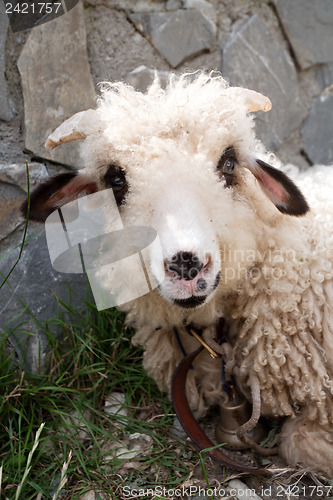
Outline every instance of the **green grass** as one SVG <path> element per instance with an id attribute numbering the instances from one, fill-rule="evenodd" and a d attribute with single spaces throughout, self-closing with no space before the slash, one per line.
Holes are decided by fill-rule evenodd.
<path id="1" fill-rule="evenodd" d="M 131 345 L 130 339 L 132 332 L 123 327 L 124 316 L 114 309 L 100 312 L 88 300 L 81 310 L 66 306 L 71 321 L 65 321 L 59 317 L 43 323 L 44 332 L 48 337 L 50 348 L 49 363 L 42 373 L 23 373 L 6 350 L 6 338 L 2 338 L 0 346 L 0 476 L 0 498 L 21 499 L 51 498 L 74 499 L 92 489 L 105 493 L 107 498 L 123 499 L 122 488 L 130 485 L 143 486 L 164 485 L 170 487 L 181 484 L 189 475 L 191 463 L 186 460 L 186 442 L 170 436 L 170 430 L 173 424 L 173 410 L 167 398 L 160 393 L 154 383 L 142 369 L 142 350 Z M 131 460 L 116 458 L 107 461 L 110 450 L 110 443 L 121 442 L 135 432 L 147 435 L 152 443 L 148 453 L 134 458 L 131 469 Z M 107 414 L 103 409 L 105 397 L 115 391 L 124 392 L 129 413 L 128 417 Z M 52 335 L 55 327 L 58 331 L 58 336 Z"/>

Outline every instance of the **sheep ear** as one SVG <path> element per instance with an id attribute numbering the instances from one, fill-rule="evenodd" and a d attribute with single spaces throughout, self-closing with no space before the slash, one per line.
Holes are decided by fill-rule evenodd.
<path id="1" fill-rule="evenodd" d="M 90 134 L 99 130 L 98 124 L 98 120 L 96 116 L 97 111 L 90 109 L 75 114 L 64 122 L 51 134 L 49 136 L 45 144 L 46 149 L 51 150 L 60 144 L 80 139 L 85 139 Z"/>
<path id="2" fill-rule="evenodd" d="M 266 195 L 273 203 L 279 211 L 285 214 L 296 216 L 301 216 L 307 213 L 309 209 L 307 202 L 300 190 L 285 173 L 273 167 L 261 160 L 257 159 L 252 163 L 247 165 L 248 170 L 249 169 L 259 182 L 261 187 Z"/>
<path id="3" fill-rule="evenodd" d="M 97 185 L 89 175 L 83 173 L 73 172 L 59 174 L 49 179 L 44 183 L 37 187 L 30 195 L 30 204 L 29 219 L 41 222 L 45 222 L 46 218 L 55 210 L 69 202 L 74 200 L 82 193 L 90 194 L 97 191 Z M 26 219 L 28 207 L 28 199 L 21 205 L 21 213 Z"/>

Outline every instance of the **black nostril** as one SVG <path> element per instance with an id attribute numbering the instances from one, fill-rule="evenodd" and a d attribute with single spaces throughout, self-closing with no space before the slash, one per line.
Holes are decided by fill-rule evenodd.
<path id="1" fill-rule="evenodd" d="M 198 274 L 202 268 L 203 264 L 196 255 L 191 252 L 179 252 L 173 256 L 171 260 L 171 263 L 167 266 L 169 271 L 173 271 L 179 275 L 181 279 L 189 280 L 193 280 Z"/>

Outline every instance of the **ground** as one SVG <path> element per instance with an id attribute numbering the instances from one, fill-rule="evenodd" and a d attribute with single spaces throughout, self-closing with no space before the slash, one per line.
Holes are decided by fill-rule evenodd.
<path id="1" fill-rule="evenodd" d="M 41 373 L 24 373 L 20 367 L 14 366 L 4 339 L 0 348 L 0 383 L 3 396 L 0 408 L 0 461 L 2 465 L 0 477 L 0 491 L 5 499 L 19 498 L 30 499 L 53 498 L 91 500 L 99 498 L 121 500 L 127 498 L 211 498 L 235 498 L 239 483 L 229 482 L 240 478 L 244 489 L 238 493 L 239 500 L 254 489 L 261 500 L 332 498 L 333 485 L 317 475 L 289 469 L 276 457 L 272 457 L 277 473 L 271 478 L 241 476 L 212 463 L 210 459 L 198 451 L 175 423 L 175 413 L 166 395 L 160 393 L 154 383 L 143 370 L 141 362 L 142 353 L 140 349 L 131 345 L 130 339 L 133 332 L 124 328 L 124 317 L 114 309 L 98 312 L 88 299 L 82 308 L 68 308 L 69 319 L 55 318 L 45 323 L 44 327 L 49 339 L 50 363 Z M 239 463 L 267 465 L 267 460 L 248 452 L 229 452 Z M 219 412 L 213 412 L 200 423 L 212 439 Z M 113 394 L 123 394 L 123 412 L 114 412 Z M 57 338 L 53 335 L 57 326 Z"/>

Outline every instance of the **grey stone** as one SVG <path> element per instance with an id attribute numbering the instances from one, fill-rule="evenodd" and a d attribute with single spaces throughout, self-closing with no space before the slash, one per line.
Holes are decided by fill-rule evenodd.
<path id="1" fill-rule="evenodd" d="M 79 297 L 86 299 L 87 281 L 85 274 L 64 274 L 55 272 L 51 265 L 43 226 L 35 223 L 31 223 L 20 260 L 4 285 L 0 289 L 0 309 L 1 325 L 0 330 L 10 332 L 9 340 L 17 355 L 20 363 L 26 370 L 35 371 L 42 367 L 46 359 L 48 341 L 45 332 L 45 322 L 65 312 L 59 305 L 56 296 L 66 304 L 70 304 L 75 307 L 83 304 Z M 20 245 L 16 245 L 4 254 L 0 254 L 0 288 L 5 277 L 14 265 L 18 258 L 20 250 Z M 71 294 L 71 300 L 69 300 L 69 286 L 78 296 Z M 55 329 L 49 324 L 50 335 L 55 335 Z M 21 231 L 20 242 L 22 237 Z"/>
<path id="2" fill-rule="evenodd" d="M 328 164 L 333 162 L 333 143 L 332 139 L 333 121 L 333 94 L 324 93 L 317 98 L 313 100 L 310 111 L 306 119 L 302 128 L 302 135 L 304 143 L 304 149 L 308 157 L 312 163 L 323 164 Z"/>
<path id="3" fill-rule="evenodd" d="M 19 207 L 25 197 L 23 192 L 19 188 L 6 184 L 0 183 L 0 197 L 1 201 L 0 208 L 0 241 L 2 240 L 15 230 L 21 223 L 19 215 Z"/>
<path id="4" fill-rule="evenodd" d="M 27 194 L 27 178 L 26 165 L 17 163 L 8 164 L 0 165 L 0 182 L 14 185 L 19 187 L 23 191 Z M 48 176 L 48 172 L 45 166 L 42 164 L 34 162 L 28 164 L 29 174 L 29 179 L 30 189 L 37 185 L 42 181 Z"/>
<path id="5" fill-rule="evenodd" d="M 170 432 L 171 432 L 171 434 L 179 438 L 183 438 L 186 439 L 187 435 L 187 434 L 184 430 L 178 418 L 176 416 L 174 419 L 173 426 Z"/>
<path id="6" fill-rule="evenodd" d="M 326 64 L 320 65 L 317 67 L 316 74 L 316 79 L 318 84 L 320 88 L 320 90 L 324 90 L 324 89 L 333 85 L 333 63 L 329 63 L 331 64 Z"/>
<path id="7" fill-rule="evenodd" d="M 132 22 L 130 22 L 125 12 L 121 11 L 108 9 L 104 5 L 94 9 L 85 9 L 87 37 L 91 70 L 96 84 L 102 81 L 123 81 L 127 74 L 140 65 L 144 65 L 151 68 L 169 69 L 167 63 L 163 61 L 156 50 L 149 41 L 136 30 Z"/>
<path id="8" fill-rule="evenodd" d="M 167 0 L 167 1 L 165 5 L 165 10 L 168 11 L 176 10 L 182 8 L 182 0 Z"/>
<path id="9" fill-rule="evenodd" d="M 23 89 L 25 117 L 25 144 L 27 149 L 39 157 L 49 159 L 59 163 L 79 168 L 78 147 L 77 142 L 69 143 L 51 151 L 47 151 L 44 146 L 45 141 L 49 134 L 65 120 L 75 113 L 95 106 L 95 93 L 87 57 L 86 40 L 83 6 L 81 1 L 77 6 L 60 18 L 37 27 L 32 30 L 19 58 L 18 63 Z"/>
<path id="10" fill-rule="evenodd" d="M 210 19 L 213 23 L 217 23 L 217 12 L 213 5 L 209 2 L 205 0 L 183 0 L 183 4 L 184 8 L 188 9 L 192 9 L 195 8 L 205 16 Z"/>
<path id="11" fill-rule="evenodd" d="M 126 82 L 133 86 L 137 90 L 144 93 L 147 89 L 153 82 L 156 74 L 160 81 L 163 88 L 165 88 L 171 74 L 171 73 L 164 71 L 157 71 L 150 69 L 143 65 L 135 69 L 126 76 Z"/>
<path id="12" fill-rule="evenodd" d="M 103 1 L 103 5 L 109 9 L 127 12 L 152 12 L 163 11 L 166 7 L 165 0 L 108 0 Z M 95 6 L 100 6 L 101 4 L 99 0 L 85 0 L 85 3 Z"/>
<path id="13" fill-rule="evenodd" d="M 275 0 L 277 11 L 294 52 L 300 67 L 304 69 L 309 67 L 315 64 L 333 61 L 333 0 Z"/>
<path id="14" fill-rule="evenodd" d="M 5 11 L 5 5 L 1 0 L 0 5 L 0 119 L 2 120 L 9 121 L 13 118 L 14 114 L 13 108 L 9 101 L 8 96 L 8 91 L 7 82 L 5 76 L 5 48 L 8 28 L 9 22 L 8 17 Z"/>
<path id="15" fill-rule="evenodd" d="M 0 241 L 4 239 L 23 223 L 20 213 L 19 208 L 21 204 L 26 197 L 27 187 L 27 181 L 26 166 L 22 164 L 11 164 L 7 165 L 0 165 L 0 197 L 1 201 L 0 208 Z M 35 184 L 38 183 L 48 175 L 45 166 L 36 163 L 29 166 L 29 177 L 31 189 Z"/>
<path id="16" fill-rule="evenodd" d="M 171 66 L 175 68 L 189 58 L 197 55 L 204 51 L 210 50 L 215 40 L 216 28 L 215 24 L 195 9 L 187 10 L 180 9 L 175 11 L 160 13 L 143 13 L 131 14 L 130 18 L 140 32 L 149 38 L 153 46 L 158 50 L 162 57 L 168 61 Z"/>
<path id="17" fill-rule="evenodd" d="M 119 392 L 115 391 L 105 397 L 104 410 L 107 413 L 111 415 L 117 415 L 119 416 L 128 417 L 128 408 L 125 406 L 126 402 L 126 394 Z"/>
<path id="18" fill-rule="evenodd" d="M 276 150 L 282 142 L 294 129 L 300 125 L 302 118 L 297 74 L 292 59 L 284 48 L 275 38 L 266 23 L 255 14 L 236 31 L 222 48 L 222 73 L 229 81 L 233 85 L 249 88 L 261 92 L 272 100 L 272 110 L 268 113 L 261 112 L 256 113 L 256 127 L 258 135 L 268 148 Z"/>

